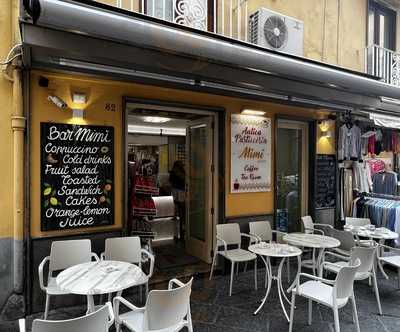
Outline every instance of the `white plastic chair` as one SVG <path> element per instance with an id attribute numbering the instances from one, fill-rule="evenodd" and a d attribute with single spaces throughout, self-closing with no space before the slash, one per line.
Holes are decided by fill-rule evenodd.
<path id="1" fill-rule="evenodd" d="M 345 267 L 340 266 L 335 280 L 330 280 L 304 273 L 300 273 L 296 283 L 296 287 L 292 291 L 289 332 L 292 332 L 294 319 L 295 299 L 296 295 L 302 296 L 308 299 L 309 312 L 308 323 L 310 326 L 312 322 L 312 303 L 313 301 L 326 306 L 332 309 L 334 316 L 335 332 L 340 332 L 338 309 L 344 307 L 350 298 L 353 306 L 353 320 L 356 324 L 357 332 L 360 332 L 358 317 L 353 288 L 354 277 L 361 263 L 358 258 L 354 263 L 354 265 L 345 266 Z M 300 277 L 305 277 L 313 280 L 311 280 L 300 284 Z M 324 262 L 321 267 L 332 263 Z"/>
<path id="2" fill-rule="evenodd" d="M 317 226 L 323 228 L 330 233 L 331 229 L 333 229 L 333 227 L 327 224 L 315 223 L 313 222 L 312 217 L 308 215 L 309 216 L 305 216 L 301 217 L 304 233 L 308 234 L 312 234 L 325 235 L 325 233 L 323 230 L 315 228 L 315 226 Z M 311 252 L 312 258 L 307 260 L 302 260 L 301 265 L 312 270 L 315 276 L 318 268 L 317 263 L 316 253 L 316 249 L 312 248 Z"/>
<path id="3" fill-rule="evenodd" d="M 380 253 L 384 254 L 382 256 L 378 256 L 378 258 L 381 264 L 388 264 L 396 268 L 397 268 L 398 274 L 398 287 L 400 290 L 400 248 L 394 248 L 386 245 L 380 244 L 379 243 L 379 247 L 383 249 L 387 249 L 390 251 L 384 251 Z"/>
<path id="4" fill-rule="evenodd" d="M 382 315 L 382 311 L 377 281 L 375 266 L 374 261 L 376 253 L 376 246 L 367 248 L 365 247 L 355 247 L 351 249 L 350 257 L 341 255 L 331 252 L 326 252 L 324 257 L 329 256 L 337 258 L 344 260 L 345 261 L 339 261 L 334 263 L 334 265 L 327 264 L 325 270 L 335 273 L 338 273 L 341 267 L 354 265 L 354 262 L 358 259 L 360 260 L 361 264 L 357 271 L 355 276 L 355 280 L 358 281 L 372 278 L 373 284 L 379 312 L 380 315 Z"/>
<path id="5" fill-rule="evenodd" d="M 314 227 L 317 226 L 323 228 L 331 228 L 333 227 L 327 224 L 315 223 L 314 224 L 312 217 L 308 215 L 309 216 L 305 216 L 301 217 L 304 233 L 309 234 L 313 234 L 317 233 L 321 235 L 323 235 L 326 233 L 322 230 Z"/>
<path id="6" fill-rule="evenodd" d="M 98 310 L 88 315 L 73 319 L 53 321 L 37 319 L 33 321 L 31 332 L 94 332 L 107 332 L 114 322 L 114 315 L 111 303 L 108 302 Z M 25 320 L 20 320 L 19 322 L 20 332 L 25 332 Z"/>
<path id="7" fill-rule="evenodd" d="M 59 271 L 78 264 L 90 262 L 92 258 L 99 260 L 98 256 L 94 253 L 91 252 L 91 243 L 89 239 L 84 239 L 80 240 L 76 240 L 56 241 L 52 242 L 50 256 L 47 256 L 43 259 L 38 268 L 40 288 L 46 293 L 46 302 L 44 316 L 47 320 L 50 302 L 50 296 L 57 295 L 64 295 L 69 293 L 62 290 L 57 286 L 56 279 L 53 275 L 53 271 Z M 44 267 L 47 262 L 49 262 L 49 269 L 48 274 L 47 283 L 45 286 L 43 273 Z"/>
<path id="8" fill-rule="evenodd" d="M 231 271 L 230 282 L 229 297 L 232 293 L 232 289 L 233 277 L 235 269 L 235 264 L 238 264 L 242 262 L 254 261 L 254 267 L 255 289 L 257 289 L 257 257 L 255 254 L 241 248 L 241 237 L 249 237 L 251 242 L 252 237 L 250 235 L 240 232 L 239 224 L 235 223 L 230 223 L 228 224 L 220 224 L 216 225 L 216 237 L 217 241 L 214 253 L 209 279 L 212 280 L 213 271 L 216 263 L 217 255 L 221 255 L 223 257 L 227 259 L 231 262 Z M 234 246 L 238 248 L 232 249 L 228 249 L 228 246 Z M 217 249 L 221 246 L 225 248 L 222 250 Z"/>
<path id="9" fill-rule="evenodd" d="M 190 309 L 190 297 L 193 278 L 185 284 L 176 279 L 172 279 L 169 283 L 168 290 L 152 290 L 148 296 L 145 307 L 140 309 L 121 297 L 115 297 L 113 302 L 114 304 L 116 328 L 116 332 L 121 332 L 121 324 L 134 332 L 165 331 L 178 331 L 185 327 L 191 332 L 193 331 Z M 121 303 L 131 310 L 123 314 L 119 314 L 119 304 Z M 179 287 L 173 288 L 174 285 Z"/>
<path id="10" fill-rule="evenodd" d="M 288 233 L 275 230 L 272 230 L 270 222 L 266 221 L 257 221 L 253 222 L 249 222 L 249 234 L 252 238 L 250 240 L 250 244 L 262 242 L 271 242 L 273 239 L 273 234 L 276 234 L 276 239 L 278 243 L 283 242 L 282 237 Z M 288 281 L 290 278 L 290 262 L 287 257 L 287 267 Z M 265 288 L 267 283 L 267 279 L 265 282 Z M 267 263 L 270 263 L 269 259 Z"/>
<path id="11" fill-rule="evenodd" d="M 348 225 L 358 227 L 362 226 L 366 226 L 371 225 L 371 222 L 369 218 L 360 218 L 346 217 L 345 220 L 345 224 Z"/>
<path id="12" fill-rule="evenodd" d="M 151 253 L 141 247 L 140 237 L 134 236 L 136 237 L 127 237 L 107 238 L 105 241 L 105 251 L 101 255 L 101 260 L 110 260 L 121 261 L 136 264 L 142 269 L 142 264 L 144 260 L 144 256 L 151 261 L 150 262 L 149 273 L 144 275 L 143 279 L 138 282 L 137 286 L 145 285 L 146 291 L 146 298 L 148 293 L 148 283 L 153 274 L 155 258 Z M 142 293 L 140 289 L 140 299 L 142 295 Z M 111 295 L 109 293 L 109 301 Z M 117 294 L 121 296 L 121 293 Z"/>

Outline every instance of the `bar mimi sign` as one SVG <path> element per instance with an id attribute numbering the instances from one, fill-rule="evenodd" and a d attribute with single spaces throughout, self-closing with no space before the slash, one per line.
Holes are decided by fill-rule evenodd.
<path id="1" fill-rule="evenodd" d="M 105 126 L 94 126 L 48 123 L 41 123 L 41 230 L 45 231 L 69 229 L 109 225 L 114 223 L 114 128 Z"/>
<path id="2" fill-rule="evenodd" d="M 265 192 L 271 190 L 271 119 L 263 117 L 246 115 L 233 114 L 231 117 L 231 193 L 258 192 Z"/>

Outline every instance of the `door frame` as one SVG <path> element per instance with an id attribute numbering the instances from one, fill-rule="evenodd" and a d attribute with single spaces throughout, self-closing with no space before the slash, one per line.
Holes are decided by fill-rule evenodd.
<path id="1" fill-rule="evenodd" d="M 185 246 L 188 253 L 197 257 L 204 256 L 206 262 L 210 263 L 210 257 L 206 252 L 211 252 L 213 248 L 209 246 L 210 242 L 206 243 L 206 248 L 203 248 L 203 241 L 194 237 L 191 237 L 190 232 L 191 224 L 189 211 L 190 207 L 191 182 L 190 169 L 191 171 L 190 162 L 190 134 L 186 134 L 186 157 L 187 162 L 185 166 L 187 175 L 186 186 L 186 211 L 185 226 L 186 230 L 185 235 Z M 207 134 L 209 140 L 211 140 L 211 144 L 208 144 L 211 151 L 205 151 L 212 154 L 213 154 L 215 146 L 214 131 L 214 117 L 206 116 L 192 121 L 188 124 L 187 129 L 191 128 L 208 127 Z M 206 209 L 210 209 L 211 213 L 207 215 L 212 218 L 214 213 L 213 206 L 214 192 L 209 190 L 208 188 L 213 187 L 213 183 L 215 180 L 212 176 L 205 179 L 208 191 L 206 194 Z M 213 225 L 207 224 L 205 231 L 205 237 L 212 239 L 213 235 Z M 216 172 L 213 169 L 213 159 L 208 156 L 206 159 L 209 169 L 207 174 L 212 174 Z M 198 254 L 194 255 L 196 251 Z"/>
<path id="2" fill-rule="evenodd" d="M 310 136 L 310 121 L 305 119 L 297 119 L 282 117 L 277 117 L 275 120 L 275 145 L 274 168 L 275 169 L 274 176 L 274 187 L 275 193 L 274 205 L 275 224 L 276 222 L 277 197 L 278 185 L 277 177 L 278 135 L 278 128 L 298 129 L 302 129 L 302 139 L 304 143 L 302 145 L 302 173 L 301 196 L 301 212 L 300 212 L 302 216 L 308 214 L 309 210 L 309 184 L 310 176 L 309 178 L 310 156 L 309 146 Z M 285 126 L 280 126 L 281 123 Z"/>
<path id="3" fill-rule="evenodd" d="M 173 112 L 190 113 L 213 117 L 213 157 L 214 163 L 212 199 L 213 210 L 210 240 L 208 244 L 210 251 L 209 259 L 206 263 L 211 263 L 213 251 L 216 243 L 215 236 L 215 230 L 219 220 L 224 220 L 225 216 L 225 182 L 219 180 L 223 177 L 225 165 L 225 121 L 225 109 L 220 107 L 206 106 L 179 103 L 156 100 L 142 99 L 124 96 L 122 103 L 122 143 L 125 149 L 122 149 L 123 171 L 123 225 L 124 233 L 127 234 L 127 222 L 129 213 L 128 208 L 128 169 L 127 165 L 128 157 L 128 151 L 127 147 L 128 141 L 128 126 L 127 105 L 130 104 L 137 108 L 142 108 Z"/>

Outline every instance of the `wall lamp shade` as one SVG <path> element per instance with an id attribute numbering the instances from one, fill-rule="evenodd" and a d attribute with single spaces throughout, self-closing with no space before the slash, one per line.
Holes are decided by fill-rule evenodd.
<path id="1" fill-rule="evenodd" d="M 329 120 L 324 120 L 319 123 L 319 127 L 321 132 L 324 133 L 329 131 L 330 125 L 331 125 Z"/>
<path id="2" fill-rule="evenodd" d="M 83 105 L 81 104 L 86 104 L 87 98 L 85 93 L 74 92 L 72 95 L 72 100 L 74 104 L 78 104 Z"/>
<path id="3" fill-rule="evenodd" d="M 332 136 L 332 131 L 328 131 L 330 130 L 326 131 L 322 131 L 321 134 L 321 136 L 319 137 L 324 138 L 331 138 Z"/>

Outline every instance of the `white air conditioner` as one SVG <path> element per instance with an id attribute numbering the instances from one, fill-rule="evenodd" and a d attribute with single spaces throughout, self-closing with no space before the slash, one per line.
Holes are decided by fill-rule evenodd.
<path id="1" fill-rule="evenodd" d="M 261 8 L 257 11 L 249 16 L 249 42 L 271 49 L 299 56 L 303 56 L 303 38 L 304 26 L 303 22 L 294 18 L 280 14 L 265 8 Z"/>

